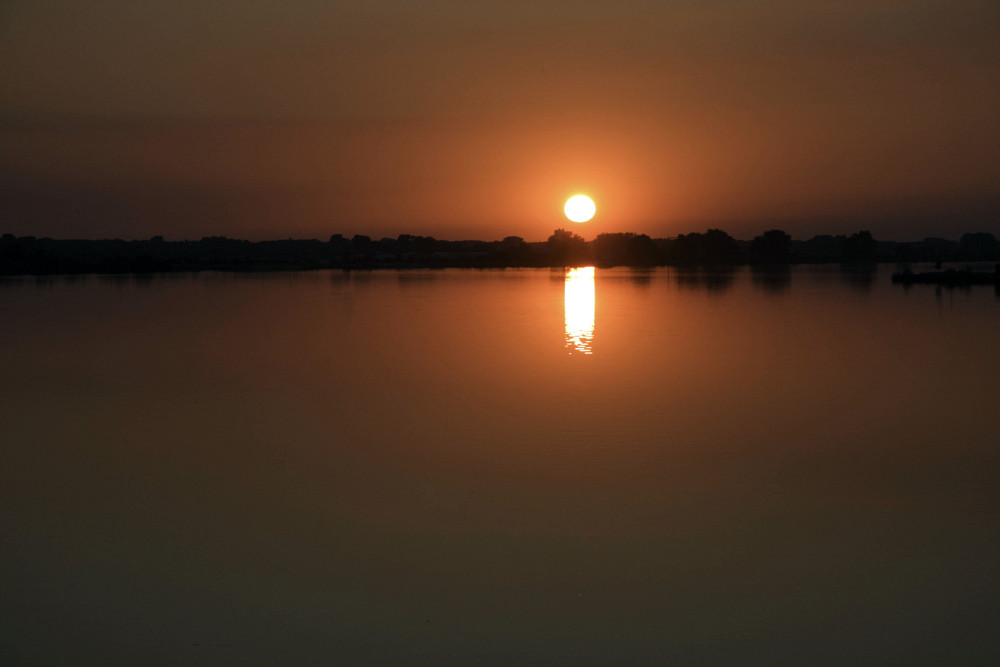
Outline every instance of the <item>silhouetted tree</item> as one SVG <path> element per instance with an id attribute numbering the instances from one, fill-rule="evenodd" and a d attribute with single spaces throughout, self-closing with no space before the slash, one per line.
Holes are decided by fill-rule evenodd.
<path id="1" fill-rule="evenodd" d="M 374 247 L 378 252 L 389 255 L 394 255 L 398 253 L 399 244 L 396 238 L 384 237 L 374 242 Z"/>
<path id="2" fill-rule="evenodd" d="M 5 233 L 0 239 L 0 255 L 7 257 L 11 257 L 20 254 L 17 238 L 13 234 Z"/>
<path id="3" fill-rule="evenodd" d="M 369 236 L 356 234 L 351 238 L 351 250 L 356 253 L 368 253 L 373 251 L 374 249 L 373 241 Z"/>
<path id="4" fill-rule="evenodd" d="M 5 275 L 21 273 L 29 270 L 28 264 L 22 260 L 21 251 L 17 239 L 14 235 L 7 233 L 0 238 L 0 273 Z"/>
<path id="5" fill-rule="evenodd" d="M 859 231 L 843 241 L 841 248 L 842 260 L 849 263 L 867 263 L 874 262 L 876 258 L 877 248 L 877 243 L 873 238 L 869 231 Z"/>
<path id="6" fill-rule="evenodd" d="M 696 265 L 701 263 L 704 252 L 704 236 L 699 233 L 691 233 L 687 234 L 681 234 L 669 242 L 667 251 L 668 261 L 673 264 L 682 265 Z"/>
<path id="7" fill-rule="evenodd" d="M 753 238 L 750 244 L 751 261 L 756 263 L 777 264 L 785 264 L 791 261 L 792 238 L 782 230 L 773 229 L 767 231 L 763 234 Z"/>
<path id="8" fill-rule="evenodd" d="M 726 232 L 718 229 L 709 229 L 704 234 L 694 233 L 679 236 L 670 243 L 668 250 L 668 261 L 681 265 L 692 265 L 697 264 L 709 266 L 721 266 L 739 263 L 741 259 L 741 254 L 738 242 Z"/>
<path id="9" fill-rule="evenodd" d="M 603 233 L 598 235 L 593 242 L 593 252 L 595 261 L 600 264 L 612 266 L 626 263 L 627 246 L 627 240 L 632 234 L 616 233 Z"/>
<path id="10" fill-rule="evenodd" d="M 627 255 L 627 263 L 632 266 L 649 266 L 661 263 L 661 255 L 658 247 L 648 235 L 644 234 L 637 234 L 628 240 Z"/>
<path id="11" fill-rule="evenodd" d="M 806 261 L 817 262 L 832 262 L 840 260 L 841 246 L 846 237 L 842 236 L 835 237 L 831 235 L 817 235 L 807 241 L 793 242 L 796 255 Z"/>
<path id="12" fill-rule="evenodd" d="M 961 238 L 959 242 L 960 251 L 963 259 L 970 260 L 986 261 L 1000 258 L 1000 245 L 992 233 L 965 233 Z"/>
<path id="13" fill-rule="evenodd" d="M 727 233 L 719 229 L 708 229 L 704 237 L 704 255 L 701 263 L 708 265 L 722 265 L 739 263 L 741 258 L 739 245 L 734 238 Z"/>
<path id="14" fill-rule="evenodd" d="M 569 265 L 586 261 L 588 258 L 586 241 L 579 235 L 560 228 L 555 230 L 553 234 L 547 240 L 552 265 Z"/>
<path id="15" fill-rule="evenodd" d="M 594 259 L 599 263 L 605 265 L 619 265 L 642 266 L 653 265 L 659 263 L 660 253 L 658 246 L 646 234 L 622 233 L 605 233 L 597 236 L 592 244 Z"/>
<path id="16" fill-rule="evenodd" d="M 341 255 L 350 251 L 350 241 L 341 234 L 337 234 L 331 235 L 328 243 L 330 252 L 336 255 Z"/>
<path id="17" fill-rule="evenodd" d="M 252 249 L 252 244 L 248 241 L 230 238 L 223 236 L 202 237 L 200 244 L 203 256 L 212 262 L 229 263 L 244 259 Z M 113 261 L 109 259 L 109 266 L 114 266 L 114 272 L 119 272 L 123 264 L 123 257 L 120 253 L 124 248 L 120 245 L 115 248 L 116 254 Z"/>
<path id="18" fill-rule="evenodd" d="M 927 237 L 923 240 L 922 244 L 927 251 L 927 259 L 935 261 L 939 265 L 944 261 L 956 259 L 959 251 L 958 243 L 948 239 L 937 237 Z"/>

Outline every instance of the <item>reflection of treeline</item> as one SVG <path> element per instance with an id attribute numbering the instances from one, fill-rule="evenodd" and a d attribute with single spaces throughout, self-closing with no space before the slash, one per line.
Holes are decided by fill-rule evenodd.
<path id="1" fill-rule="evenodd" d="M 830 262 L 849 263 L 944 261 L 1000 261 L 1000 244 L 992 233 L 965 233 L 958 242 L 934 237 L 915 242 L 876 241 L 867 230 L 847 236 L 816 236 L 808 240 L 794 240 L 784 231 L 772 230 L 743 242 L 718 229 L 666 238 L 651 238 L 644 234 L 623 233 L 601 234 L 591 241 L 559 228 L 545 242 L 528 242 L 514 235 L 499 241 L 449 241 L 405 234 L 376 240 L 360 234 L 349 238 L 336 233 L 327 241 L 294 239 L 254 242 L 223 237 L 206 237 L 198 241 L 167 241 L 158 236 L 148 240 L 63 240 L 5 235 L 0 239 L 0 274 L 138 273 L 201 270 L 292 270 L 321 268 L 434 267 L 541 267 L 591 263 L 603 266 L 730 266 L 740 264 L 769 265 Z"/>

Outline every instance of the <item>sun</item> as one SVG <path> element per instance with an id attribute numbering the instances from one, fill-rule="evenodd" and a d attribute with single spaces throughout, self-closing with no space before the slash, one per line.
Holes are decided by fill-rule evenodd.
<path id="1" fill-rule="evenodd" d="M 581 223 L 589 221 L 595 215 L 596 207 L 592 199 L 585 195 L 575 195 L 566 201 L 564 208 L 564 212 L 567 218 L 574 222 Z"/>

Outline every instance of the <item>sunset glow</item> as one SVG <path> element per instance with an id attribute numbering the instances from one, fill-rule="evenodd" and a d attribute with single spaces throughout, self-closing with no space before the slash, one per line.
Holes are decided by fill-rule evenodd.
<path id="1" fill-rule="evenodd" d="M 0 665 L 131 664 L 314 664 L 589 664 L 1000 665 L 1000 566 L 997 416 L 988 408 L 1000 393 L 1000 0 L 926 0 L 585 2 L 230 0 L 204 2 L 0 0 L 0 396 L 2 541 Z M 596 329 L 596 267 L 601 267 L 601 328 Z"/>

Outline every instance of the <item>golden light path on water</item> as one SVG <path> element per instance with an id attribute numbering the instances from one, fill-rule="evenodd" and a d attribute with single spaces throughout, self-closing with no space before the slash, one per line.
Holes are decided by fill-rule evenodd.
<path id="1" fill-rule="evenodd" d="M 564 298 L 566 346 L 571 354 L 575 352 L 591 355 L 595 325 L 595 310 L 596 296 L 595 291 L 594 266 L 568 269 L 565 276 L 565 287 Z"/>

